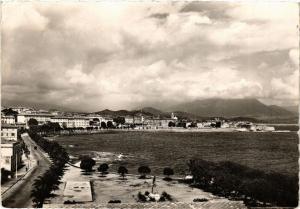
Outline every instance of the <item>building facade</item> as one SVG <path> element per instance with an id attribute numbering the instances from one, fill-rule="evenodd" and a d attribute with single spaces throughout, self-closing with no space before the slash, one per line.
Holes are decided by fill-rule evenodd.
<path id="1" fill-rule="evenodd" d="M 30 119 L 34 119 L 37 120 L 39 125 L 46 124 L 44 123 L 51 122 L 51 118 L 54 117 L 53 115 L 49 114 L 19 114 L 17 117 L 17 122 L 20 123 L 25 123 L 27 127 L 28 126 L 28 122 Z"/>
<path id="2" fill-rule="evenodd" d="M 7 116 L 2 115 L 1 118 L 1 124 L 15 124 L 15 117 L 11 115 L 7 115 Z"/>
<path id="3" fill-rule="evenodd" d="M 2 138 L 1 143 L 1 168 L 3 168 L 9 171 L 11 171 L 13 172 L 21 166 L 22 160 L 22 151 L 21 146 L 19 142 L 4 140 Z"/>
<path id="4" fill-rule="evenodd" d="M 18 127 L 16 125 L 8 124 L 1 124 L 1 139 L 3 139 L 11 141 L 17 141 L 18 135 Z"/>

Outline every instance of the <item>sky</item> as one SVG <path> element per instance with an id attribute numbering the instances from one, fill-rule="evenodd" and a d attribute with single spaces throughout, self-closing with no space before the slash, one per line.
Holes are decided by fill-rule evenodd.
<path id="1" fill-rule="evenodd" d="M 163 107 L 167 105 L 209 98 L 256 98 L 267 104 L 286 105 L 295 105 L 299 101 L 299 36 L 298 29 L 299 18 L 298 5 L 294 3 L 242 3 L 218 2 L 144 2 L 124 1 L 113 2 L 103 1 L 101 2 L 35 3 L 31 2 L 15 3 L 6 2 L 2 4 L 2 83 L 1 87 L 2 105 L 24 105 L 36 107 L 54 108 L 81 111 L 96 111 L 104 109 L 132 109 L 143 106 Z"/>

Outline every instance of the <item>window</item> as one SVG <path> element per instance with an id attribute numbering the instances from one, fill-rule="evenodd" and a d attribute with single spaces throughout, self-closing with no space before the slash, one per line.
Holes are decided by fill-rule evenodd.
<path id="1" fill-rule="evenodd" d="M 10 133 L 12 134 L 10 135 L 14 137 L 15 135 L 15 133 Z"/>

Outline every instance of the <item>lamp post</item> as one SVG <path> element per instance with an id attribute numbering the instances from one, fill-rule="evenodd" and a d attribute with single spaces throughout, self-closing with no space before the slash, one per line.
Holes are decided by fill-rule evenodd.
<path id="1" fill-rule="evenodd" d="M 16 154 L 15 167 L 16 170 L 15 177 L 17 180 L 17 152 L 16 150 Z"/>

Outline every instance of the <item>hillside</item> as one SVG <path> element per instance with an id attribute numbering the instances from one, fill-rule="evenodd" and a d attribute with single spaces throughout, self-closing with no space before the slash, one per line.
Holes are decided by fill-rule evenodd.
<path id="1" fill-rule="evenodd" d="M 281 116 L 285 117 L 294 115 L 292 112 L 288 111 L 281 107 L 273 105 L 272 106 L 268 106 L 262 103 L 256 99 L 207 99 L 203 100 L 197 100 L 192 102 L 184 103 L 171 107 L 169 111 L 182 111 L 190 113 L 196 115 L 206 117 L 220 116 L 227 117 L 236 117 L 241 116 L 246 117 L 260 117 L 264 116 L 271 117 L 276 117 Z"/>

